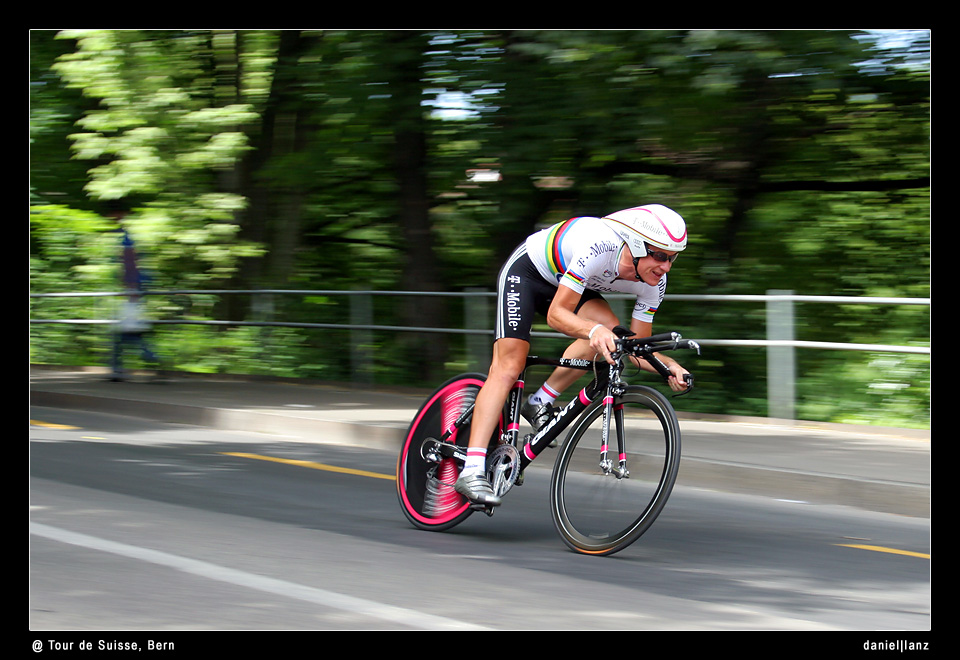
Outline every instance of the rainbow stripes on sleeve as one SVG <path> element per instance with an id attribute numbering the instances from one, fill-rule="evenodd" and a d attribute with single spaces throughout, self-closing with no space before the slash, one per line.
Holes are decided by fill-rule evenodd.
<path id="1" fill-rule="evenodd" d="M 651 323 L 658 309 L 657 307 L 647 307 L 647 309 L 642 312 L 640 320 Z"/>
<path id="2" fill-rule="evenodd" d="M 584 277 L 572 271 L 568 271 L 563 274 L 561 281 L 564 282 L 576 291 L 581 291 L 586 287 L 586 282 Z"/>
<path id="3" fill-rule="evenodd" d="M 555 225 L 549 231 L 545 245 L 545 254 L 547 265 L 558 282 L 564 282 L 576 291 L 581 291 L 585 288 L 586 278 L 581 274 L 571 270 L 564 256 L 563 247 L 564 240 L 567 239 L 573 226 L 580 217 L 576 217 Z"/>
<path id="4" fill-rule="evenodd" d="M 552 272 L 556 275 L 561 275 L 565 273 L 567 269 L 567 265 L 562 253 L 562 244 L 577 218 L 571 218 L 571 219 L 553 226 L 549 231 L 545 245 L 545 254 L 547 263 Z"/>

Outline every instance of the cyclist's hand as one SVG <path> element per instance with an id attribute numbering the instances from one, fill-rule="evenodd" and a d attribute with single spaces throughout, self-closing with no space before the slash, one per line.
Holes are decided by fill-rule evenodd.
<path id="1" fill-rule="evenodd" d="M 685 379 L 685 376 L 690 375 L 688 371 L 678 364 L 675 363 L 670 366 L 671 375 L 667 380 L 669 387 L 676 392 L 681 392 L 689 389 L 689 385 Z"/>
<path id="2" fill-rule="evenodd" d="M 611 354 L 616 351 L 616 344 L 617 336 L 609 329 L 604 326 L 600 325 L 593 330 L 592 337 L 589 338 L 591 348 L 598 354 L 602 356 L 610 364 L 614 364 Z"/>

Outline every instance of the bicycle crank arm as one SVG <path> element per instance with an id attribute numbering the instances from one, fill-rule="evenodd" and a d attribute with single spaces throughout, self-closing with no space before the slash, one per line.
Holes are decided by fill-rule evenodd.
<path id="1" fill-rule="evenodd" d="M 427 438 L 423 440 L 420 450 L 421 457 L 429 463 L 437 463 L 446 458 L 452 458 L 461 462 L 466 462 L 466 454 L 463 448 L 457 445 L 440 441 L 433 438 Z"/>

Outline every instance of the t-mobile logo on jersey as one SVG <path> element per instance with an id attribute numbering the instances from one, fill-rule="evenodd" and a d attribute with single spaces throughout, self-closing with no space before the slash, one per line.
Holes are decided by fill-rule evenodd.
<path id="1" fill-rule="evenodd" d="M 512 328 L 518 327 L 520 320 L 520 294 L 516 291 L 516 287 L 520 280 L 519 276 L 511 276 L 506 279 L 509 284 L 509 289 L 506 294 L 507 306 L 507 324 Z"/>

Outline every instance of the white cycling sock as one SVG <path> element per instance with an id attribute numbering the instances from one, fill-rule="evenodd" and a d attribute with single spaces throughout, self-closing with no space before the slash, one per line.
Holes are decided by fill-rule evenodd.
<path id="1" fill-rule="evenodd" d="M 547 403 L 553 403 L 559 395 L 560 393 L 556 391 L 545 383 L 544 383 L 542 387 L 528 399 L 530 403 L 538 406 Z"/>
<path id="2" fill-rule="evenodd" d="M 480 447 L 478 448 L 468 448 L 467 453 L 467 459 L 463 469 L 461 475 L 465 474 L 485 471 L 485 464 L 487 451 L 486 447 Z"/>

